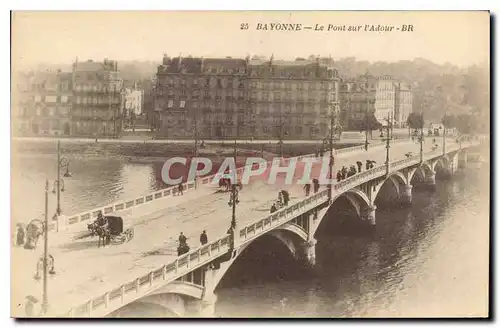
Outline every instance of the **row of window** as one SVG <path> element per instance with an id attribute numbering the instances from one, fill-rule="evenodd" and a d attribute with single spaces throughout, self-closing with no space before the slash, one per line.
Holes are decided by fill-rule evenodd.
<path id="1" fill-rule="evenodd" d="M 333 90 L 335 85 L 333 82 L 322 82 L 304 81 L 300 82 L 292 81 L 252 81 L 250 84 L 250 88 L 261 89 L 279 89 L 302 90 Z"/>
<path id="2" fill-rule="evenodd" d="M 68 115 L 69 111 L 69 109 L 64 107 L 37 107 L 36 106 L 35 111 L 36 116 L 42 116 L 46 117 L 53 116 L 64 116 Z M 28 111 L 27 107 L 22 109 L 22 113 L 23 117 L 28 115 Z"/>
<path id="3" fill-rule="evenodd" d="M 100 83 L 96 83 L 98 84 L 75 84 L 74 89 L 75 91 L 80 92 L 101 92 L 105 93 L 109 91 L 110 92 L 119 92 L 121 91 L 121 87 L 120 83 L 112 84 L 112 85 Z"/>
<path id="4" fill-rule="evenodd" d="M 115 97 L 101 96 L 103 97 L 95 96 L 76 96 L 75 100 L 76 104 L 107 104 L 111 102 L 112 103 L 119 103 L 120 101 L 120 97 L 116 96 Z"/>
<path id="5" fill-rule="evenodd" d="M 327 92 L 321 93 L 320 92 L 298 93 L 286 92 L 288 93 L 274 92 L 266 92 L 258 93 L 254 91 L 250 94 L 250 99 L 255 100 L 271 101 L 276 100 L 298 100 L 319 101 L 333 101 L 335 98 L 333 94 Z"/>
<path id="6" fill-rule="evenodd" d="M 205 86 L 228 88 L 244 88 L 244 81 L 238 78 L 231 79 L 229 78 L 218 78 L 214 77 L 208 78 L 187 78 L 183 76 L 177 76 L 175 77 L 168 77 L 163 80 L 158 80 L 158 86 L 161 87 L 167 86 L 174 87 L 178 87 L 182 86 L 187 87 L 199 87 L 201 88 Z"/>
<path id="7" fill-rule="evenodd" d="M 48 103 L 65 103 L 69 102 L 69 97 L 67 96 L 60 96 L 48 95 L 46 96 L 36 95 L 32 98 L 35 103 L 39 103 L 43 102 Z"/>
<path id="8" fill-rule="evenodd" d="M 175 95 L 178 95 L 188 97 L 188 96 L 195 97 L 202 97 L 200 96 L 206 97 L 215 98 L 214 99 L 218 97 L 222 98 L 223 97 L 233 97 L 235 98 L 240 97 L 244 97 L 245 94 L 244 91 L 240 91 L 218 92 L 214 92 L 204 91 L 204 92 L 196 90 L 191 92 L 185 89 L 178 91 L 177 92 L 171 89 L 166 92 L 166 96 L 171 96 L 175 97 Z M 159 94 L 160 96 L 164 94 L 161 90 Z"/>

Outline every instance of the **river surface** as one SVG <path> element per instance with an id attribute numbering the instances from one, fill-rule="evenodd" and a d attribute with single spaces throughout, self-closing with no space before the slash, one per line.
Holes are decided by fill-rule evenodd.
<path id="1" fill-rule="evenodd" d="M 449 181 L 438 181 L 436 192 L 413 190 L 413 207 L 404 209 L 377 209 L 377 231 L 373 236 L 344 234 L 328 224 L 322 224 L 317 231 L 317 264 L 313 270 L 304 270 L 279 244 L 258 242 L 237 260 L 217 289 L 216 315 L 246 317 L 285 316 L 304 317 L 465 316 L 486 316 L 488 303 L 489 216 L 489 168 L 485 165 L 482 170 L 467 169 Z M 71 161 L 70 168 L 73 177 L 65 178 L 65 190 L 61 195 L 61 206 L 64 213 L 70 214 L 107 204 L 119 199 L 130 199 L 166 186 L 159 179 L 163 162 L 150 160 L 134 163 L 119 157 L 104 157 L 81 153 L 66 155 Z M 43 218 L 45 179 L 55 179 L 57 166 L 54 155 L 38 152 L 24 152 L 13 155 L 14 165 L 12 176 L 12 214 L 15 221 L 27 222 L 33 218 Z M 55 213 L 56 195 L 49 194 L 49 213 Z"/>

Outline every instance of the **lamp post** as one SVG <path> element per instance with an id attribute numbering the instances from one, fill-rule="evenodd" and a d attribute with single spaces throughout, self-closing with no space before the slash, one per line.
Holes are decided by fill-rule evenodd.
<path id="1" fill-rule="evenodd" d="M 381 139 L 386 142 L 386 173 L 388 176 L 390 169 L 390 140 L 392 139 L 391 132 L 391 130 L 392 120 L 389 112 L 386 121 L 387 119 L 386 135 L 385 139 Z"/>
<path id="2" fill-rule="evenodd" d="M 366 101 L 365 120 L 365 151 L 368 151 L 368 117 L 369 105 L 370 103 L 368 97 L 369 93 L 367 89 L 366 96 Z"/>
<path id="3" fill-rule="evenodd" d="M 424 117 L 422 112 L 420 118 L 421 122 L 420 131 L 421 129 L 420 136 L 420 161 L 422 164 L 423 160 L 423 150 L 424 134 L 423 129 L 424 131 Z"/>
<path id="4" fill-rule="evenodd" d="M 236 141 L 235 139 L 234 146 L 234 152 L 233 157 L 235 165 L 235 170 L 233 174 L 234 178 L 234 180 L 231 186 L 231 192 L 230 199 L 228 203 L 228 205 L 232 207 L 232 215 L 230 228 L 231 234 L 231 238 L 233 245 L 233 249 L 235 245 L 235 239 L 237 236 L 236 225 L 237 227 L 236 216 L 236 206 L 239 202 L 237 188 L 236 190 L 237 180 L 236 160 L 237 150 L 236 145 Z"/>
<path id="5" fill-rule="evenodd" d="M 61 178 L 61 169 L 66 169 L 66 172 L 64 173 L 64 177 L 71 177 L 71 173 L 69 171 L 69 160 L 61 156 L 60 144 L 60 140 L 58 140 L 57 147 L 57 180 L 54 181 L 53 193 L 56 193 L 57 189 L 57 203 L 56 214 L 59 216 L 62 212 L 60 204 L 60 192 L 64 192 L 64 182 Z"/>
<path id="6" fill-rule="evenodd" d="M 279 132 L 279 155 L 281 159 L 283 156 L 283 129 L 282 114 L 280 110 L 280 118 L 279 125 L 280 123 Z"/>
<path id="7" fill-rule="evenodd" d="M 329 168 L 329 176 L 330 182 L 328 186 L 328 198 L 330 202 L 332 199 L 332 190 L 333 186 L 331 181 L 333 176 L 333 166 L 334 162 L 333 153 L 333 139 L 334 135 L 335 117 L 335 108 L 332 108 L 332 109 L 330 117 L 330 147 Z"/>
<path id="8" fill-rule="evenodd" d="M 197 122 L 196 115 L 194 118 L 194 137 L 195 137 L 194 141 L 193 158 L 196 158 L 198 154 L 198 148 L 197 150 L 198 140 Z M 198 188 L 197 180 L 197 176 L 195 174 L 194 180 L 195 184 L 195 188 Z"/>
<path id="9" fill-rule="evenodd" d="M 448 120 L 447 115 L 447 103 L 445 106 L 445 113 L 443 119 L 443 140 L 442 142 L 443 156 L 446 155 L 446 125 Z"/>

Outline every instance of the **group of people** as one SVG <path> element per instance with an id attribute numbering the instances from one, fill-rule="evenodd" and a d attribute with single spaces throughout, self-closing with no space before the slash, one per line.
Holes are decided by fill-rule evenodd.
<path id="1" fill-rule="evenodd" d="M 189 252 L 190 249 L 187 243 L 187 237 L 181 232 L 178 238 L 179 243 L 178 250 L 178 256 L 182 255 L 188 252 Z M 206 231 L 207 230 L 203 230 L 200 236 L 200 243 L 202 246 L 208 243 L 208 237 Z"/>
<path id="2" fill-rule="evenodd" d="M 288 205 L 290 198 L 289 192 L 285 190 L 281 190 L 278 194 L 278 201 L 272 204 L 270 211 L 270 213 L 272 213 L 276 212 L 279 208 L 288 206 Z"/>
<path id="3" fill-rule="evenodd" d="M 306 197 L 308 197 L 310 193 L 311 189 L 311 185 L 313 188 L 314 193 L 316 193 L 319 191 L 320 183 L 319 185 L 319 181 L 317 178 L 313 178 L 312 181 L 305 184 L 304 187 Z"/>
<path id="4" fill-rule="evenodd" d="M 357 161 L 355 165 L 351 165 L 350 164 L 349 169 L 345 166 L 341 166 L 343 167 L 341 169 L 337 171 L 336 177 L 338 182 L 357 174 L 357 173 L 361 173 L 363 164 L 361 161 Z M 372 160 L 366 160 L 365 166 L 366 170 L 372 169 L 373 168 L 376 161 Z"/>

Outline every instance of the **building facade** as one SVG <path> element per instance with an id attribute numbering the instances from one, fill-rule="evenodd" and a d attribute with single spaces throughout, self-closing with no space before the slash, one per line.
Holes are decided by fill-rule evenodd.
<path id="1" fill-rule="evenodd" d="M 71 112 L 72 131 L 74 135 L 85 136 L 103 136 L 107 137 L 118 136 L 122 128 L 122 103 L 121 98 L 122 82 L 118 68 L 117 62 L 105 59 L 103 62 L 95 62 L 90 60 L 83 62 L 76 61 L 73 65 L 72 77 L 73 89 L 73 106 Z"/>
<path id="2" fill-rule="evenodd" d="M 44 71 L 46 72 L 32 73 L 19 77 L 16 84 L 16 100 L 13 104 L 13 131 L 14 135 L 53 136 L 71 135 L 72 81 L 72 77 L 71 73 L 58 71 Z"/>
<path id="3" fill-rule="evenodd" d="M 377 121 L 382 125 L 386 125 L 388 117 L 394 122 L 395 126 L 402 127 L 406 126 L 406 121 L 408 116 L 412 111 L 412 94 L 410 86 L 408 84 L 395 80 L 388 76 L 376 77 L 366 74 L 353 79 L 343 81 L 340 90 L 340 96 L 341 118 L 342 124 L 348 127 L 348 129 L 354 129 L 359 126 L 361 122 L 370 116 L 374 116 Z"/>
<path id="4" fill-rule="evenodd" d="M 142 107 L 144 95 L 144 91 L 137 88 L 135 85 L 134 88 L 127 88 L 123 89 L 122 97 L 123 97 L 124 116 L 129 117 L 133 115 L 138 116 L 142 114 Z"/>
<path id="5" fill-rule="evenodd" d="M 413 110 L 413 94 L 410 85 L 406 83 L 400 82 L 395 83 L 396 89 L 396 101 L 395 120 L 398 122 L 400 127 L 407 127 L 407 120 L 409 115 Z"/>
<path id="6" fill-rule="evenodd" d="M 280 61 L 255 59 L 213 58 L 169 58 L 165 55 L 162 65 L 158 67 L 155 101 L 155 111 L 160 114 L 160 129 L 162 136 L 170 138 L 191 138 L 196 135 L 200 138 L 249 138 L 254 137 L 276 139 L 280 137 L 287 139 L 315 138 L 320 139 L 328 135 L 331 111 L 338 102 L 339 81 L 337 71 L 331 67 L 318 61 Z"/>

